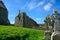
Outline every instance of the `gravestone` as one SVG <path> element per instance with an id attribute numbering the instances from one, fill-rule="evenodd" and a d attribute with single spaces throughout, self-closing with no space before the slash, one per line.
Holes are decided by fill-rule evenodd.
<path id="1" fill-rule="evenodd" d="M 54 31 L 51 36 L 51 40 L 60 40 L 60 13 L 59 15 L 56 9 L 55 8 L 53 17 L 54 21 Z"/>

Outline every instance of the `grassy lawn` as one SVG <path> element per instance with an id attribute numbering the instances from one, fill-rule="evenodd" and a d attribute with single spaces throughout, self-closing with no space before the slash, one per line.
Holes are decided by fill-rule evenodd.
<path id="1" fill-rule="evenodd" d="M 0 25 L 0 40 L 43 40 L 44 35 L 44 31 L 43 30 L 39 30 L 27 28 L 20 27 L 12 26 L 4 26 Z"/>

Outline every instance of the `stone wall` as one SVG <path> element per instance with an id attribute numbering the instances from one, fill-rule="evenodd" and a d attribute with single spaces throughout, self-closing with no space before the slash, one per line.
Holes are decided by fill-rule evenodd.
<path id="1" fill-rule="evenodd" d="M 39 29 L 46 30 L 46 25 L 44 24 L 39 24 Z"/>
<path id="2" fill-rule="evenodd" d="M 16 16 L 15 21 L 15 25 L 18 26 L 31 28 L 38 28 L 38 25 L 33 19 L 26 15 L 26 13 L 24 12 L 20 13 L 19 11 L 19 14 Z"/>
<path id="3" fill-rule="evenodd" d="M 11 24 L 10 23 L 8 19 L 8 13 L 7 9 L 2 1 L 0 1 L 0 24 L 5 24 L 3 25 L 7 24 Z"/>

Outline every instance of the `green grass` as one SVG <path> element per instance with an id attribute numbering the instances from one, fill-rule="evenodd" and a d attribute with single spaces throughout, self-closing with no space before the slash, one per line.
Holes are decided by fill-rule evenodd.
<path id="1" fill-rule="evenodd" d="M 8 40 L 8 38 L 12 37 L 14 37 L 10 39 L 16 38 L 15 39 L 13 40 L 18 40 L 16 39 L 17 36 L 17 38 L 20 37 L 20 40 L 43 40 L 44 35 L 44 31 L 43 30 L 39 30 L 27 28 L 20 27 L 12 26 L 4 26 L 0 25 L 0 40 Z"/>

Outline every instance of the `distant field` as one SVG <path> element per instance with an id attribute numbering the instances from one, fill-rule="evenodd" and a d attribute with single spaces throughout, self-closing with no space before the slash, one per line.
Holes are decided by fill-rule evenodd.
<path id="1" fill-rule="evenodd" d="M 43 30 L 39 30 L 27 28 L 20 27 L 12 26 L 4 26 L 0 25 L 0 40 L 43 40 L 44 35 L 44 31 Z"/>

